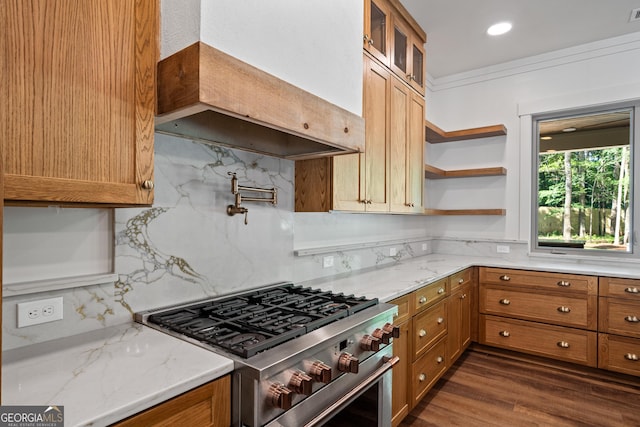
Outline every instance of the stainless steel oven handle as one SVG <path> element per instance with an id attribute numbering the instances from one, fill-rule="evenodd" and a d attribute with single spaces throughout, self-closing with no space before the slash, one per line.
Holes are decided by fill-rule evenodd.
<path id="1" fill-rule="evenodd" d="M 396 364 L 401 360 L 398 356 L 390 357 L 385 356 L 382 360 L 384 361 L 383 365 L 380 367 L 370 376 L 359 385 L 324 410 L 318 415 L 305 425 L 305 427 L 312 427 L 318 425 L 324 421 L 328 416 L 333 415 L 333 413 L 349 403 L 349 401 L 373 384 L 383 375 Z"/>

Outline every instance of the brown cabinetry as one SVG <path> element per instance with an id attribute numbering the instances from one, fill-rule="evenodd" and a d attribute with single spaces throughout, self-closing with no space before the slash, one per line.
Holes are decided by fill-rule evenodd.
<path id="1" fill-rule="evenodd" d="M 424 80 L 424 51 L 422 46 L 427 37 L 398 0 L 364 0 L 363 117 L 365 121 L 365 152 L 327 158 L 297 161 L 295 165 L 295 211 L 300 212 L 320 212 L 332 210 L 359 212 L 383 212 L 423 214 L 425 107 L 423 81 L 418 85 L 418 81 Z M 394 72 L 391 59 L 394 49 L 393 28 L 399 28 L 393 23 L 400 23 L 411 47 L 407 52 L 421 51 L 422 65 L 411 56 L 404 59 L 404 67 L 418 68 L 420 71 Z"/>
<path id="2" fill-rule="evenodd" d="M 451 294 L 448 300 L 448 317 L 450 320 L 448 334 L 448 366 L 451 366 L 470 344 L 472 337 L 472 318 L 475 306 L 475 268 L 469 268 L 450 277 L 450 282 Z"/>
<path id="3" fill-rule="evenodd" d="M 599 354 L 598 367 L 606 369 L 634 375 L 640 375 L 640 280 L 634 279 L 625 279 L 601 277 L 599 281 Z"/>
<path id="4" fill-rule="evenodd" d="M 400 328 L 400 337 L 393 340 L 393 354 L 401 359 L 394 367 L 392 375 L 392 426 L 396 426 L 409 414 L 409 399 L 411 388 L 407 380 L 410 374 L 411 344 L 410 328 L 411 324 L 411 309 L 409 296 L 408 294 L 389 302 L 398 306 L 398 314 L 393 323 Z"/>
<path id="5" fill-rule="evenodd" d="M 117 427 L 155 426 L 168 426 L 183 425 L 209 427 L 228 427 L 231 422 L 231 394 L 230 377 L 226 376 L 206 384 L 122 421 L 113 425 Z"/>
<path id="6" fill-rule="evenodd" d="M 409 84 L 420 93 L 424 95 L 424 74 L 425 60 L 424 41 L 420 37 L 405 21 L 400 15 L 394 15 L 392 20 L 393 24 L 392 36 L 392 43 L 391 68 L 394 73 Z"/>
<path id="7" fill-rule="evenodd" d="M 392 402 L 393 426 L 397 426 L 407 414 L 424 396 L 444 373 L 450 365 L 462 352 L 470 342 L 472 325 L 472 297 L 465 297 L 460 300 L 465 302 L 455 307 L 461 307 L 453 318 L 451 311 L 452 303 L 449 294 L 450 285 L 460 297 L 459 292 L 473 293 L 476 281 L 475 268 L 469 268 L 453 275 L 428 284 L 412 292 L 389 302 L 398 305 L 398 316 L 394 321 L 403 330 L 407 330 L 406 339 L 394 340 L 394 354 L 400 356 L 400 362 L 394 367 Z M 456 342 L 457 353 L 454 357 L 449 354 L 449 340 L 453 338 Z"/>
<path id="8" fill-rule="evenodd" d="M 588 276 L 492 268 L 482 268 L 480 270 L 479 284 L 480 343 L 545 356 L 596 367 L 597 351 L 597 278 Z"/>
<path id="9" fill-rule="evenodd" d="M 1 80 L 2 93 L 8 94 L 0 108 L 3 119 L 2 141 L 5 147 L 5 199 L 21 203 L 73 203 L 123 205 L 150 205 L 153 200 L 153 149 L 157 47 L 158 0 L 128 0 L 31 2 L 13 0 L 1 3 L 0 14 L 4 27 L 1 48 L 10 66 Z"/>

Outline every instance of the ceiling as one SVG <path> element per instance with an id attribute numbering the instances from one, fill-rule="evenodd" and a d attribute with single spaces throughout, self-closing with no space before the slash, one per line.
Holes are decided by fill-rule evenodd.
<path id="1" fill-rule="evenodd" d="M 640 7 L 640 0 L 399 0 L 427 33 L 427 71 L 432 77 L 437 78 L 582 44 L 640 31 L 640 20 L 629 22 L 632 10 Z M 490 25 L 500 21 L 510 21 L 514 28 L 504 36 L 492 37 L 487 35 L 486 30 Z"/>

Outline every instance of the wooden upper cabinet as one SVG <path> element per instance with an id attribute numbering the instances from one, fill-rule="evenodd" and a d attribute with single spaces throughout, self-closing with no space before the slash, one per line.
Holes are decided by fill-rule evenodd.
<path id="1" fill-rule="evenodd" d="M 400 212 L 421 213 L 423 209 L 423 169 L 424 131 L 421 123 L 424 116 L 424 99 L 397 78 L 392 79 L 390 102 L 390 185 L 391 211 Z"/>
<path id="2" fill-rule="evenodd" d="M 2 80 L 2 90 L 7 96 L 2 104 L 3 128 L 2 140 L 5 147 L 5 199 L 22 204 L 54 203 L 61 204 L 150 205 L 153 201 L 153 150 L 156 64 L 158 56 L 158 0 L 75 0 L 39 1 L 6 0 L 2 2 L 0 13 L 4 27 L 0 47 L 6 59 Z"/>
<path id="3" fill-rule="evenodd" d="M 363 42 L 364 49 L 386 66 L 390 66 L 391 48 L 390 44 L 391 36 L 391 9 L 386 0 L 364 0 L 364 31 Z"/>
<path id="4" fill-rule="evenodd" d="M 406 22 L 401 16 L 394 15 L 392 20 L 393 24 L 393 28 L 391 33 L 392 41 L 392 50 L 390 67 L 392 71 L 408 83 L 416 90 L 420 93 L 424 95 L 425 71 L 425 59 L 424 42 L 420 37 Z"/>

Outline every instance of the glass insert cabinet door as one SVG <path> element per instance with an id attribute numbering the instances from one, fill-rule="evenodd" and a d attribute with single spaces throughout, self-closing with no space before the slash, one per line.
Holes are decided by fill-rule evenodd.
<path id="1" fill-rule="evenodd" d="M 390 19 L 391 15 L 388 7 L 385 3 L 368 0 L 365 3 L 364 37 L 363 35 L 364 48 L 376 58 L 384 64 L 390 66 L 390 48 L 389 44 L 390 36 Z"/>

